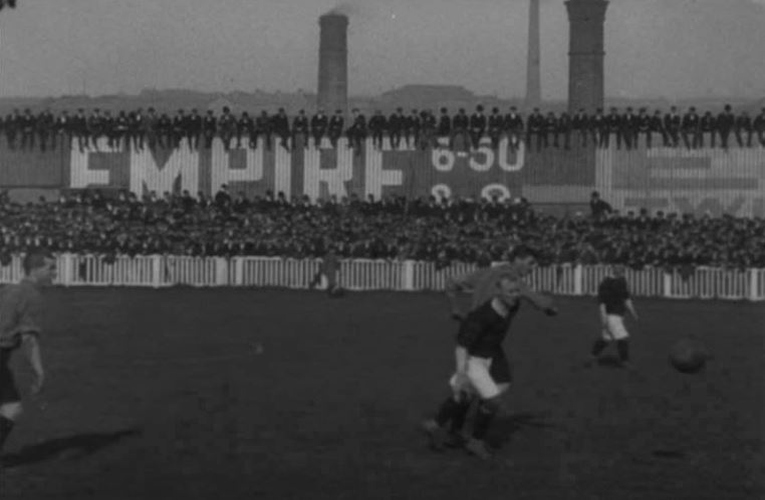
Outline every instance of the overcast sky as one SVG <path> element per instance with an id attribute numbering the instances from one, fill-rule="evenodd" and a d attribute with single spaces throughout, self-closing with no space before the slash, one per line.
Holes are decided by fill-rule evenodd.
<path id="1" fill-rule="evenodd" d="M 144 88 L 184 88 L 206 91 L 317 89 L 318 16 L 339 4 L 334 0 L 18 0 L 18 8 L 0 12 L 0 96 L 49 96 L 85 92 L 94 95 L 122 92 L 133 94 Z M 408 83 L 445 83 L 463 85 L 475 92 L 507 97 L 525 94 L 528 0 L 350 0 L 349 71 L 351 94 L 376 94 Z M 606 20 L 606 93 L 610 96 L 655 97 L 694 97 L 712 95 L 765 97 L 765 0 L 611 0 Z M 542 0 L 542 69 L 544 98 L 564 99 L 567 92 L 568 21 L 563 0 Z"/>

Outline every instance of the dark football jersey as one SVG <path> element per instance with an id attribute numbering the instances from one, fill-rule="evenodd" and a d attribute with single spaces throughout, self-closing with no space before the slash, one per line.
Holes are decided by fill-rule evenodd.
<path id="1" fill-rule="evenodd" d="M 626 301 L 631 297 L 628 288 L 627 283 L 625 278 L 606 277 L 600 284 L 598 292 L 598 302 L 605 305 L 607 314 L 623 316 L 626 314 Z"/>
<path id="2" fill-rule="evenodd" d="M 515 306 L 509 309 L 508 315 L 504 317 L 496 311 L 492 305 L 492 301 L 488 301 L 483 305 L 469 313 L 467 317 L 461 324 L 457 338 L 458 345 L 467 349 L 469 355 L 484 358 L 492 358 L 502 352 L 502 343 L 506 336 L 511 323 L 520 306 L 520 301 L 516 302 Z"/>

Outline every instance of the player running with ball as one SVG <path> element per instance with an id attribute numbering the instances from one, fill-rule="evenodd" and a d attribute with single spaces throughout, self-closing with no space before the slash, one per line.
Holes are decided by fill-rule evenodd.
<path id="1" fill-rule="evenodd" d="M 441 405 L 435 417 L 422 425 L 430 438 L 431 446 L 438 451 L 445 447 L 459 447 L 462 443 L 462 430 L 471 405 L 476 398 L 480 401 L 472 436 L 464 446 L 470 453 L 485 459 L 491 456 L 485 444 L 484 439 L 492 420 L 500 408 L 500 397 L 509 389 L 512 378 L 509 362 L 502 348 L 502 343 L 523 299 L 550 315 L 556 315 L 557 311 L 549 297 L 533 292 L 522 280 L 532 269 L 536 259 L 535 253 L 522 246 L 513 252 L 512 263 L 479 270 L 451 281 L 447 291 L 452 307 L 452 316 L 461 321 L 455 352 L 456 371 L 450 380 L 452 393 Z M 458 306 L 456 291 L 473 290 L 472 311 L 463 319 Z"/>
<path id="2" fill-rule="evenodd" d="M 44 373 L 38 340 L 41 330 L 41 323 L 43 306 L 42 287 L 51 284 L 55 276 L 55 259 L 47 252 L 40 250 L 30 251 L 24 258 L 23 265 L 25 276 L 19 284 L 5 286 L 0 297 L 0 453 L 15 423 L 22 411 L 21 398 L 9 365 L 12 354 L 20 348 L 24 351 L 35 375 L 35 381 L 32 388 L 32 393 L 35 397 L 42 389 L 44 381 Z"/>

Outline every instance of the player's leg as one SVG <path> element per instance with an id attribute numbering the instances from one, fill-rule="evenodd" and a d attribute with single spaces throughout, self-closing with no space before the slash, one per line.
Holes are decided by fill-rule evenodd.
<path id="1" fill-rule="evenodd" d="M 586 361 L 585 366 L 589 367 L 596 363 L 600 356 L 612 340 L 612 336 L 608 324 L 602 326 L 601 337 L 595 340 L 592 345 L 589 359 Z"/>
<path id="2" fill-rule="evenodd" d="M 0 454 L 13 428 L 15 423 L 22 412 L 22 408 L 20 395 L 14 381 L 13 375 L 8 364 L 9 352 L 4 350 L 0 350 Z"/>
<path id="3" fill-rule="evenodd" d="M 457 438 L 454 434 L 453 429 L 461 430 L 471 404 L 474 398 L 474 394 L 469 382 L 465 377 L 454 374 L 449 381 L 452 392 L 439 406 L 435 416 L 422 424 L 422 428 L 429 436 L 431 449 L 439 451 L 446 447 L 454 447 L 459 444 Z M 450 429 L 446 429 L 448 424 L 452 424 Z"/>
<path id="4" fill-rule="evenodd" d="M 631 368 L 629 350 L 629 335 L 624 324 L 624 321 L 622 317 L 617 315 L 608 315 L 607 320 L 608 328 L 612 336 L 616 343 L 617 349 L 622 366 L 629 368 Z"/>
<path id="5" fill-rule="evenodd" d="M 492 422 L 500 409 L 500 397 L 503 391 L 490 374 L 491 359 L 470 357 L 468 361 L 467 376 L 478 395 L 480 399 L 471 437 L 465 445 L 467 451 L 476 456 L 483 459 L 491 458 L 491 454 L 485 443 L 485 439 Z"/>

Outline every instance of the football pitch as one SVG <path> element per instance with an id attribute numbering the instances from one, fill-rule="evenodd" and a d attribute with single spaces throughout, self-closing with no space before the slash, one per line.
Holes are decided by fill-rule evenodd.
<path id="1" fill-rule="evenodd" d="M 199 290 L 177 288 L 166 290 L 106 289 L 54 289 L 49 292 L 49 319 L 43 345 L 48 377 L 44 403 L 27 401 L 26 412 L 7 445 L 7 467 L 0 488 L 0 499 L 316 499 L 388 500 L 608 499 L 761 499 L 765 366 L 763 306 L 758 304 L 635 300 L 643 322 L 632 324 L 634 374 L 615 367 L 608 359 L 591 369 L 582 367 L 599 326 L 593 298 L 558 298 L 561 314 L 551 319 L 526 306 L 520 311 L 505 345 L 514 365 L 514 385 L 505 397 L 506 413 L 495 421 L 488 440 L 499 448 L 497 460 L 487 464 L 458 451 L 431 453 L 417 426 L 447 396 L 456 328 L 442 294 L 354 293 L 334 300 L 319 292 L 227 289 Z M 701 374 L 681 375 L 666 363 L 670 345 L 688 332 L 703 338 L 714 357 Z M 27 394 L 30 377 L 17 354 L 21 387 Z"/>

